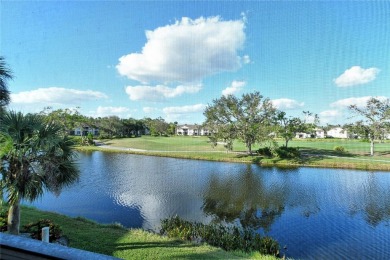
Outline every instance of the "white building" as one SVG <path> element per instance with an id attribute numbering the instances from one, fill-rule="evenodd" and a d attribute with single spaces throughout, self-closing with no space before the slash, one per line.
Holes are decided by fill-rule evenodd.
<path id="1" fill-rule="evenodd" d="M 188 136 L 186 135 L 193 136 L 199 136 L 210 135 L 211 133 L 211 131 L 201 126 L 196 124 L 194 125 L 190 125 L 184 124 L 186 125 L 178 125 L 176 128 L 176 135 L 181 135 Z"/>
<path id="2" fill-rule="evenodd" d="M 295 139 L 296 138 L 300 139 L 309 138 L 325 138 L 325 132 L 324 130 L 319 128 L 315 128 L 314 131 L 314 133 L 308 133 L 302 132 L 296 133 Z"/>
<path id="3" fill-rule="evenodd" d="M 97 128 L 90 127 L 86 125 L 83 126 L 79 127 L 78 127 L 71 131 L 70 135 L 81 136 L 86 136 L 90 133 L 95 136 L 99 135 L 99 129 Z"/>
<path id="4" fill-rule="evenodd" d="M 301 139 L 310 138 L 312 137 L 312 135 L 308 133 L 301 132 L 297 132 L 299 133 L 296 133 L 295 138 Z"/>
<path id="5" fill-rule="evenodd" d="M 338 138 L 348 138 L 348 134 L 347 130 L 342 129 L 344 128 L 338 127 L 334 127 L 336 128 L 333 128 L 329 130 L 328 130 L 326 135 L 329 137 Z"/>
<path id="6" fill-rule="evenodd" d="M 319 128 L 316 128 L 314 129 L 315 133 L 315 137 L 318 138 L 325 138 L 325 132 L 324 130 Z"/>

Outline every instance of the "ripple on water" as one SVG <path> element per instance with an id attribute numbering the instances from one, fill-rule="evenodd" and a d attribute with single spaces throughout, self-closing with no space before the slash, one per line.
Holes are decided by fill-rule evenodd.
<path id="1" fill-rule="evenodd" d="M 361 171 L 307 168 L 289 169 L 265 168 L 255 165 L 184 160 L 178 159 L 95 152 L 88 154 L 80 154 L 80 165 L 81 175 L 80 182 L 64 190 L 58 198 L 46 193 L 42 199 L 34 204 L 39 208 L 72 215 L 80 215 L 106 223 L 119 222 L 129 227 L 140 227 L 157 230 L 162 218 L 178 215 L 188 220 L 204 222 L 226 220 L 235 223 L 249 223 L 259 228 L 259 232 L 266 233 L 287 246 L 286 255 L 294 258 L 311 259 L 390 259 L 390 226 L 390 173 L 372 173 Z"/>

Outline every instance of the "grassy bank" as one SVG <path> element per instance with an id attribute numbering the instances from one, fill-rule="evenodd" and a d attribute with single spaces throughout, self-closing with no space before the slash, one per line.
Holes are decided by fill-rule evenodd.
<path id="1" fill-rule="evenodd" d="M 368 170 L 377 170 L 390 171 L 390 142 L 377 143 L 375 156 L 369 156 L 369 143 L 358 140 L 326 139 L 314 139 L 294 140 L 289 143 L 289 147 L 298 147 L 304 156 L 298 160 L 294 159 L 290 160 L 274 158 L 266 158 L 259 156 L 250 156 L 244 153 L 246 149 L 243 143 L 237 142 L 234 143 L 234 151 L 227 153 L 223 145 L 218 145 L 213 148 L 206 137 L 184 137 L 180 136 L 168 137 L 158 137 L 144 136 L 139 138 L 130 138 L 107 140 L 102 143 L 111 147 L 79 147 L 80 150 L 88 151 L 95 150 L 100 150 L 108 152 L 123 152 L 128 153 L 179 158 L 203 160 L 231 162 L 257 163 L 266 166 L 289 166 L 296 167 L 303 166 L 333 168 L 342 168 Z M 335 146 L 341 146 L 345 148 L 345 152 L 341 153 L 334 150 Z M 254 146 L 253 150 L 259 149 L 259 146 Z M 278 140 L 279 144 L 283 144 L 283 140 Z"/>
<path id="2" fill-rule="evenodd" d="M 214 259 L 276 259 L 271 256 L 264 256 L 257 253 L 250 254 L 246 254 L 239 252 L 227 252 L 221 249 L 204 244 L 200 245 L 182 242 L 174 239 L 165 237 L 138 229 L 127 229 L 114 225 L 103 225 L 81 218 L 72 218 L 54 213 L 42 211 L 29 207 L 22 207 L 21 218 L 22 225 L 42 219 L 49 219 L 61 226 L 64 235 L 69 238 L 71 247 L 113 256 L 125 259 Z"/>

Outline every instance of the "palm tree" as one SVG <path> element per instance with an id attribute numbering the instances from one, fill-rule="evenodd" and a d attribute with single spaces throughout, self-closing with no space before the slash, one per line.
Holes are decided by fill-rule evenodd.
<path id="1" fill-rule="evenodd" d="M 8 68 L 4 60 L 4 57 L 0 56 L 0 113 L 6 105 L 8 105 L 10 101 L 10 94 L 7 87 L 7 80 L 12 79 L 12 74 L 10 70 Z"/>
<path id="2" fill-rule="evenodd" d="M 44 191 L 50 191 L 58 195 L 62 188 L 71 184 L 78 180 L 79 176 L 79 172 L 75 163 L 76 155 L 73 149 L 73 142 L 66 136 L 62 135 L 61 127 L 52 122 L 48 122 L 43 116 L 36 114 L 28 114 L 24 115 L 19 112 L 7 111 L 0 118 L 0 173 L 2 178 L 0 181 L 0 190 L 5 192 L 9 204 L 8 221 L 8 231 L 12 234 L 18 234 L 20 222 L 20 202 L 23 200 L 31 202 L 43 195 Z"/>

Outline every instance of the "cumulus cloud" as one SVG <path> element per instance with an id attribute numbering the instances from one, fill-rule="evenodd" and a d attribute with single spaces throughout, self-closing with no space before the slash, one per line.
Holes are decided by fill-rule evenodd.
<path id="1" fill-rule="evenodd" d="M 143 110 L 144 112 L 149 114 L 150 113 L 154 113 L 152 112 L 158 111 L 158 109 L 153 107 L 143 107 Z"/>
<path id="2" fill-rule="evenodd" d="M 201 113 L 205 110 L 206 106 L 205 104 L 194 104 L 196 105 L 179 106 L 162 108 L 165 115 L 166 120 L 169 121 L 178 121 L 182 122 L 186 121 L 190 122 L 194 122 L 193 114 L 197 114 Z"/>
<path id="3" fill-rule="evenodd" d="M 361 108 L 365 106 L 366 106 L 367 102 L 373 96 L 365 96 L 363 97 L 353 97 L 339 100 L 330 104 L 330 107 L 334 108 L 343 109 L 347 108 L 351 105 L 355 105 Z M 387 99 L 387 97 L 383 96 L 376 96 L 375 98 L 379 99 L 379 100 L 383 101 Z"/>
<path id="4" fill-rule="evenodd" d="M 146 86 L 140 85 L 138 86 L 130 86 L 126 87 L 126 92 L 131 100 L 161 101 L 167 98 L 173 98 L 181 95 L 185 93 L 195 93 L 199 92 L 203 87 L 200 85 L 187 86 L 181 85 L 174 88 L 169 87 L 164 85 L 150 86 Z"/>
<path id="5" fill-rule="evenodd" d="M 347 87 L 357 85 L 365 84 L 370 82 L 376 79 L 376 77 L 380 71 L 378 68 L 372 68 L 366 69 L 362 68 L 359 66 L 354 66 L 349 69 L 348 69 L 336 79 L 334 79 L 334 83 L 339 87 Z"/>
<path id="6" fill-rule="evenodd" d="M 235 94 L 236 93 L 242 90 L 242 89 L 246 84 L 246 82 L 244 81 L 233 81 L 230 86 L 225 89 L 222 91 L 222 95 L 226 96 Z"/>
<path id="7" fill-rule="evenodd" d="M 177 21 L 173 24 L 159 27 L 152 31 L 146 31 L 146 35 L 147 41 L 143 47 L 141 53 L 132 53 L 123 56 L 119 59 L 119 63 L 116 67 L 120 75 L 122 75 L 145 84 L 152 82 L 200 82 L 204 77 L 226 71 L 234 71 L 241 67 L 242 63 L 246 63 L 250 61 L 249 56 L 240 57 L 237 52 L 243 48 L 245 40 L 245 19 L 227 21 L 223 21 L 220 17 L 200 18 L 194 20 L 184 17 L 179 21 Z"/>
<path id="8" fill-rule="evenodd" d="M 35 90 L 27 91 L 20 92 L 15 94 L 11 94 L 12 103 L 17 104 L 38 104 L 42 105 L 65 104 L 79 104 L 83 102 L 109 98 L 108 96 L 101 92 L 89 90 L 80 90 L 72 89 L 57 87 L 50 87 L 48 88 L 39 88 Z"/>
<path id="9" fill-rule="evenodd" d="M 128 108 L 124 107 L 118 107 L 106 106 L 108 107 L 99 106 L 96 111 L 95 116 L 99 117 L 110 116 L 117 116 L 121 117 L 125 114 L 129 113 L 130 110 Z"/>
<path id="10" fill-rule="evenodd" d="M 247 64 L 251 62 L 250 57 L 248 55 L 244 55 L 242 58 L 242 62 L 245 64 Z"/>
<path id="11" fill-rule="evenodd" d="M 204 104 L 197 104 L 195 105 L 180 106 L 172 107 L 167 107 L 163 109 L 163 112 L 166 114 L 179 114 L 196 113 L 203 112 L 206 107 L 206 105 Z"/>
<path id="12" fill-rule="evenodd" d="M 300 108 L 304 106 L 304 102 L 299 102 L 292 99 L 283 98 L 279 99 L 271 100 L 272 104 L 278 109 L 285 110 L 290 110 Z"/>
<path id="13" fill-rule="evenodd" d="M 329 124 L 334 124 L 339 123 L 344 121 L 343 118 L 343 114 L 341 111 L 337 110 L 327 110 L 319 113 L 319 118 L 322 125 Z"/>

